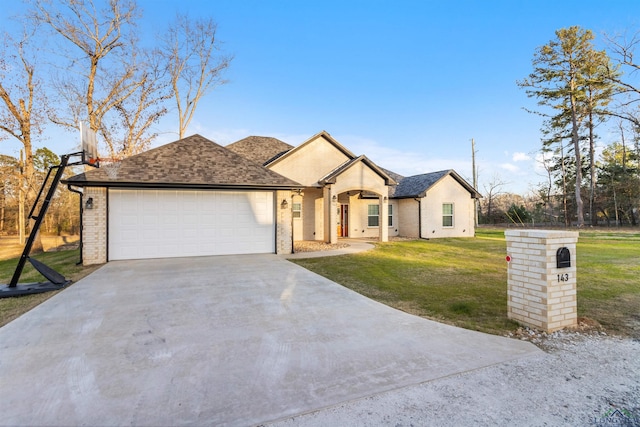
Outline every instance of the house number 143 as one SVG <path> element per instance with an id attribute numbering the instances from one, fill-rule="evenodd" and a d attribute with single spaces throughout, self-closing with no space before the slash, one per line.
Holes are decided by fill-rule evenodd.
<path id="1" fill-rule="evenodd" d="M 557 275 L 558 279 L 558 282 L 565 282 L 569 280 L 569 276 L 566 272 L 565 274 L 559 274 Z"/>

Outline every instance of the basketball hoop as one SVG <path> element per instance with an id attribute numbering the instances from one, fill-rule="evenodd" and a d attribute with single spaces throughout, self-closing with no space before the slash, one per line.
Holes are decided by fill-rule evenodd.
<path id="1" fill-rule="evenodd" d="M 97 140 L 95 131 L 91 130 L 90 126 L 85 123 L 80 122 L 80 134 L 81 138 L 82 158 L 82 163 L 91 166 L 95 167 L 99 167 L 99 160 L 97 148 Z"/>

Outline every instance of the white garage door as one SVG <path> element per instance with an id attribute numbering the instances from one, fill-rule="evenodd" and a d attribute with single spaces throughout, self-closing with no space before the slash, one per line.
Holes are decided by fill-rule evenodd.
<path id="1" fill-rule="evenodd" d="M 125 190 L 109 189 L 109 260 L 115 260 L 233 254 L 275 253 L 274 197 L 273 192 L 243 192 L 176 190 Z"/>

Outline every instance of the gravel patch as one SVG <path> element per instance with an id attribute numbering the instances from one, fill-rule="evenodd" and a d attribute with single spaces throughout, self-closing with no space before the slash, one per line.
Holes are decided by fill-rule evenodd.
<path id="1" fill-rule="evenodd" d="M 343 425 L 354 426 L 611 426 L 640 426 L 640 340 L 607 336 L 601 331 L 563 331 L 543 335 L 522 330 L 520 339 L 528 339 L 540 346 L 545 353 L 381 394 L 270 424 L 278 427 Z"/>
<path id="2" fill-rule="evenodd" d="M 334 244 L 316 241 L 294 241 L 294 253 L 305 252 L 313 252 L 334 250 L 349 247 L 349 244 L 345 243 L 338 243 Z"/>

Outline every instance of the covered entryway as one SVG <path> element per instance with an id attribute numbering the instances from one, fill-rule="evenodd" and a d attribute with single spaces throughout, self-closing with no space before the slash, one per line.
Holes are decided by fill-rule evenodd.
<path id="1" fill-rule="evenodd" d="M 108 221 L 109 233 L 109 260 L 118 260 L 236 254 L 275 253 L 274 191 L 237 191 L 173 190 L 110 189 Z"/>

